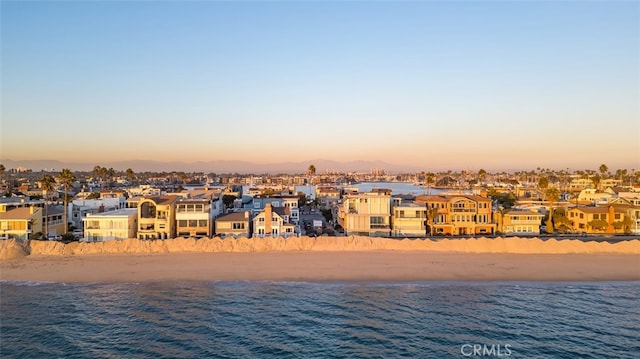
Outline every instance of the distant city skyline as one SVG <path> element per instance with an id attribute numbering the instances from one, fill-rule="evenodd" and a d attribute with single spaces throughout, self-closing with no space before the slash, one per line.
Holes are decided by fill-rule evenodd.
<path id="1" fill-rule="evenodd" d="M 1 95 L 0 160 L 56 160 L 67 163 L 106 163 L 133 160 L 152 160 L 164 162 L 241 161 L 260 163 L 302 162 L 320 158 L 342 162 L 364 160 L 425 169 L 584 169 L 606 164 L 611 169 L 640 167 L 640 2 L 87 2 L 4 2 L 0 2 Z"/>

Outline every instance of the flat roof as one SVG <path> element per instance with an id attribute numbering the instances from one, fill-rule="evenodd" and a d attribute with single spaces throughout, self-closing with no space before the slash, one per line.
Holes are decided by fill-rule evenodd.
<path id="1" fill-rule="evenodd" d="M 125 208 L 121 209 L 118 209 L 99 213 L 87 214 L 87 218 L 91 217 L 108 216 L 120 216 L 124 215 L 128 216 L 132 214 L 137 214 L 138 211 L 137 208 Z"/>

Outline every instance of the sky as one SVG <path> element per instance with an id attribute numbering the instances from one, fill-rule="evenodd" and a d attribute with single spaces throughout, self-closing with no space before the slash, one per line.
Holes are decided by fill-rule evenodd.
<path id="1" fill-rule="evenodd" d="M 522 169 L 547 168 L 596 169 L 602 162 L 613 168 L 640 168 L 640 2 L 576 2 L 358 1 L 278 2 L 150 1 L 19 2 L 1 1 L 0 10 L 1 159 L 24 160 L 46 159 L 95 163 L 126 160 L 195 161 L 238 160 L 268 163 L 320 158 L 340 161 L 376 160 L 431 169 L 451 168 Z"/>

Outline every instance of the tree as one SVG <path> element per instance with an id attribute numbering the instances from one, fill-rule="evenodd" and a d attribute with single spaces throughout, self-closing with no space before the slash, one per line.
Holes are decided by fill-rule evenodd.
<path id="1" fill-rule="evenodd" d="M 126 177 L 129 181 L 130 183 L 135 178 L 135 174 L 133 170 L 130 168 L 128 168 L 125 173 Z"/>
<path id="2" fill-rule="evenodd" d="M 479 182 L 484 181 L 487 172 L 484 169 L 480 169 L 478 172 L 478 180 Z"/>
<path id="3" fill-rule="evenodd" d="M 552 187 L 547 189 L 545 193 L 546 197 L 551 203 L 548 219 L 546 223 L 546 229 L 547 233 L 554 233 L 553 211 L 554 211 L 553 204 L 557 202 L 560 197 L 560 192 L 556 187 Z"/>
<path id="4" fill-rule="evenodd" d="M 312 176 L 314 176 L 316 173 L 316 167 L 312 164 L 311 164 L 308 169 L 309 174 Z"/>
<path id="5" fill-rule="evenodd" d="M 47 237 L 49 233 L 49 229 L 48 224 L 49 226 L 48 215 L 48 205 L 47 200 L 54 188 L 55 180 L 52 176 L 48 174 L 44 174 L 40 181 L 41 187 L 44 191 L 45 205 L 45 237 Z"/>
<path id="6" fill-rule="evenodd" d="M 543 196 L 544 196 L 549 185 L 549 181 L 548 177 L 544 176 L 541 176 L 538 181 L 538 185 L 539 189 L 543 192 Z"/>
<path id="7" fill-rule="evenodd" d="M 63 211 L 64 215 L 64 233 L 68 233 L 68 219 L 67 221 L 68 216 L 67 212 L 68 202 L 68 194 L 69 190 L 73 184 L 76 180 L 76 177 L 70 169 L 66 168 L 63 169 L 58 178 L 59 183 L 63 185 L 65 189 L 64 203 L 64 207 Z"/>
<path id="8" fill-rule="evenodd" d="M 606 173 L 608 172 L 608 168 L 605 164 L 601 164 L 599 167 L 599 172 L 601 173 L 601 177 L 604 178 L 605 178 Z"/>
<path id="9" fill-rule="evenodd" d="M 427 210 L 427 214 L 428 218 L 427 218 L 430 231 L 430 235 L 433 236 L 434 234 L 434 230 L 435 220 L 438 214 L 439 209 L 435 207 L 432 207 Z"/>
<path id="10" fill-rule="evenodd" d="M 500 215 L 500 225 L 499 229 L 500 233 L 504 233 L 504 217 L 506 213 L 508 210 L 508 208 L 506 208 L 500 205 L 498 208 L 498 211 Z"/>
<path id="11" fill-rule="evenodd" d="M 2 164 L 0 164 L 0 179 L 4 174 L 5 170 L 5 166 Z"/>

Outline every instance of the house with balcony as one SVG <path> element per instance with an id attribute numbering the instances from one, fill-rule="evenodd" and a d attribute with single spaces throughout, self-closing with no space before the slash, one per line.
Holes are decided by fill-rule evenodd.
<path id="1" fill-rule="evenodd" d="M 385 189 L 375 189 L 369 192 L 355 192 L 348 194 L 343 197 L 343 201 L 338 213 L 338 219 L 339 223 L 347 234 L 352 235 L 377 236 L 387 236 L 391 235 L 391 190 Z"/>
<path id="2" fill-rule="evenodd" d="M 250 211 L 243 211 L 241 212 L 236 212 L 223 215 L 215 219 L 215 234 L 224 237 L 236 237 L 234 238 L 244 237 L 249 238 L 251 234 L 250 223 L 251 225 L 250 215 Z"/>
<path id="3" fill-rule="evenodd" d="M 280 236 L 287 237 L 295 235 L 295 225 L 288 222 L 284 207 L 272 207 L 271 204 L 267 203 L 264 209 L 253 218 L 253 237 L 260 237 L 271 236 L 276 237 Z"/>
<path id="4" fill-rule="evenodd" d="M 427 235 L 427 211 L 426 206 L 422 203 L 418 203 L 411 201 L 401 201 L 392 207 L 392 236 L 397 237 L 423 237 Z"/>
<path id="5" fill-rule="evenodd" d="M 497 217 L 499 225 L 498 227 L 503 233 L 511 235 L 540 235 L 540 227 L 545 214 L 524 210 L 508 210 L 503 215 L 497 214 Z"/>
<path id="6" fill-rule="evenodd" d="M 492 200 L 482 196 L 459 194 L 461 195 L 425 195 L 416 197 L 416 202 L 426 204 L 428 214 L 432 216 L 430 219 L 433 227 L 431 233 L 441 235 L 470 235 L 491 234 L 495 233 L 496 225 L 493 220 L 492 207 Z"/>
<path id="7" fill-rule="evenodd" d="M 138 224 L 137 237 L 140 239 L 168 239 L 175 238 L 176 234 L 176 204 L 179 198 L 174 195 L 163 195 L 165 196 L 144 197 L 138 203 Z"/>
<path id="8" fill-rule="evenodd" d="M 7 210 L 5 206 L 0 206 L 0 240 L 9 239 L 15 239 L 23 241 L 28 240 L 30 235 L 33 233 L 43 232 L 42 221 L 43 221 L 42 208 L 33 206 L 29 207 L 24 207 L 12 208 Z"/>
<path id="9" fill-rule="evenodd" d="M 117 209 L 100 213 L 90 213 L 83 219 L 84 225 L 84 237 L 87 242 L 99 242 L 113 240 L 119 240 L 131 238 L 136 238 L 136 233 L 138 218 L 138 209 L 126 208 L 121 209 Z"/>
<path id="10" fill-rule="evenodd" d="M 177 236 L 200 237 L 211 237 L 213 234 L 214 218 L 221 214 L 223 205 L 220 194 L 221 194 L 221 189 L 211 189 L 204 187 L 183 191 L 179 194 L 179 198 L 176 204 L 176 228 Z"/>
<path id="11" fill-rule="evenodd" d="M 177 236 L 181 236 L 196 237 L 196 236 L 211 237 L 213 233 L 213 216 L 211 210 L 211 204 L 209 200 L 205 199 L 189 199 L 181 198 L 176 203 L 176 230 Z"/>
<path id="12" fill-rule="evenodd" d="M 42 211 L 43 219 L 43 226 L 44 232 L 47 232 L 47 236 L 54 236 L 63 235 L 65 230 L 64 221 L 64 205 L 46 205 Z"/>

